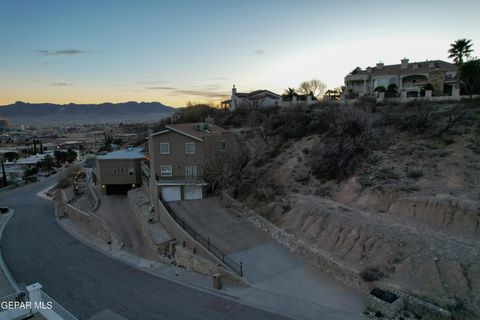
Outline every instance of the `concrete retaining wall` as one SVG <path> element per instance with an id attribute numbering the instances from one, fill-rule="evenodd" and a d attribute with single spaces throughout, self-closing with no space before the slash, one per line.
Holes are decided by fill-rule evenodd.
<path id="1" fill-rule="evenodd" d="M 406 292 L 387 283 L 380 281 L 376 281 L 372 283 L 366 283 L 360 276 L 359 272 L 350 269 L 340 263 L 323 251 L 313 247 L 302 241 L 293 235 L 288 233 L 274 225 L 269 221 L 255 213 L 224 192 L 221 197 L 226 204 L 236 208 L 244 217 L 248 221 L 256 227 L 266 233 L 272 238 L 288 249 L 289 251 L 303 259 L 305 261 L 320 268 L 344 283 L 348 285 L 359 289 L 369 295 L 372 288 L 379 288 L 385 291 L 393 293 L 402 298 L 405 306 L 408 310 L 417 314 L 422 315 L 424 319 L 451 319 L 451 313 L 448 311 L 430 303 L 412 296 Z"/>

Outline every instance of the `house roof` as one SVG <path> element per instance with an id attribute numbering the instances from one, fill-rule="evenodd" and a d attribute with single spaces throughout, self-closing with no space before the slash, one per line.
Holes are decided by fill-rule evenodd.
<path id="1" fill-rule="evenodd" d="M 135 148 L 131 148 L 114 151 L 107 154 L 101 156 L 97 156 L 97 159 L 102 160 L 114 160 L 135 159 L 143 159 L 144 157 L 143 151 L 144 147 L 139 147 Z"/>
<path id="2" fill-rule="evenodd" d="M 183 123 L 179 124 L 173 124 L 165 125 L 165 129 L 152 135 L 157 135 L 165 133 L 172 131 L 185 135 L 203 142 L 203 138 L 207 136 L 221 135 L 230 133 L 230 131 L 226 129 L 220 127 L 216 125 L 205 123 Z"/>
<path id="3" fill-rule="evenodd" d="M 453 71 L 457 71 L 457 66 L 451 63 L 445 61 L 439 60 L 431 60 L 433 61 L 412 62 L 408 64 L 407 68 L 401 68 L 402 64 L 386 65 L 380 68 L 378 67 L 370 67 L 370 72 L 369 69 L 360 71 L 353 75 L 370 75 L 374 76 L 385 75 L 395 75 L 399 74 L 404 75 L 410 75 L 426 73 L 436 70 Z"/>

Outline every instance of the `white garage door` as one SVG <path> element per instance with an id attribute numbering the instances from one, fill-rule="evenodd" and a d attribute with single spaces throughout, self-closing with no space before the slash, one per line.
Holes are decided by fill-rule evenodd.
<path id="1" fill-rule="evenodd" d="M 203 199 L 202 188 L 201 186 L 185 186 L 184 189 L 184 199 L 186 200 L 190 200 Z"/>
<path id="2" fill-rule="evenodd" d="M 162 187 L 161 191 L 162 197 L 165 201 L 177 201 L 181 200 L 181 190 L 180 186 L 176 186 L 174 187 Z"/>

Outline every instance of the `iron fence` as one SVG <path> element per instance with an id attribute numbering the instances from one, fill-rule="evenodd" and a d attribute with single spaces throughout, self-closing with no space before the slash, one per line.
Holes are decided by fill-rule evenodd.
<path id="1" fill-rule="evenodd" d="M 243 277 L 243 266 L 242 262 L 237 262 L 227 255 L 221 250 L 216 246 L 211 243 L 209 237 L 206 238 L 200 234 L 194 229 L 186 223 L 184 218 L 179 217 L 169 205 L 160 195 L 160 199 L 167 211 L 170 215 L 182 229 L 186 231 L 193 239 L 199 243 L 211 253 L 224 263 L 226 265 L 242 277 Z"/>

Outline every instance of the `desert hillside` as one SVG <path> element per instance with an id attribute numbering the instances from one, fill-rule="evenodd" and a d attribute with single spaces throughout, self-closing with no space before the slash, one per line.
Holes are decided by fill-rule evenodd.
<path id="1" fill-rule="evenodd" d="M 246 144 L 237 154 L 238 162 L 213 185 L 228 189 L 230 193 L 281 228 L 328 254 L 335 260 L 352 270 L 365 273 L 365 281 L 380 280 L 451 311 L 458 319 L 479 319 L 480 310 L 480 100 L 456 103 L 425 103 L 414 102 L 402 105 L 376 105 L 367 100 L 351 106 L 333 103 L 306 107 L 247 111 L 238 111 L 219 120 L 235 128 L 245 138 Z"/>

